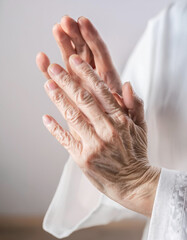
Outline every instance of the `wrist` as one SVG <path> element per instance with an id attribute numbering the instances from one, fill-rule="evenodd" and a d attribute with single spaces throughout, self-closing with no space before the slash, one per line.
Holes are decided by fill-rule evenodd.
<path id="1" fill-rule="evenodd" d="M 159 180 L 160 176 L 161 169 L 159 168 L 150 166 L 141 178 L 143 179 L 142 181 L 136 189 L 134 189 L 132 193 L 123 199 L 123 203 L 121 203 L 123 206 L 134 211 L 144 215 L 148 217 L 151 217 L 156 193 Z"/>
<path id="2" fill-rule="evenodd" d="M 148 217 L 151 217 L 154 204 L 154 202 L 156 194 L 157 189 L 160 176 L 161 170 L 160 168 L 155 169 L 154 167 L 155 172 L 155 176 L 153 180 L 148 184 L 147 193 L 147 197 L 145 198 L 144 207 L 144 215 Z"/>
<path id="3" fill-rule="evenodd" d="M 147 182 L 146 182 L 141 186 L 139 187 L 143 190 L 141 191 L 140 192 L 140 197 L 139 195 L 141 206 L 140 210 L 142 214 L 148 217 L 151 217 L 154 203 L 156 193 L 159 180 L 161 171 L 161 169 L 156 167 L 150 166 L 149 173 L 148 171 L 147 178 Z"/>

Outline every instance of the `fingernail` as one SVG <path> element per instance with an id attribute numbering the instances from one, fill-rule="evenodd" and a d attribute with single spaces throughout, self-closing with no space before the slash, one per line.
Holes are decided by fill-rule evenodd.
<path id="1" fill-rule="evenodd" d="M 55 82 L 50 80 L 50 81 L 47 82 L 47 87 L 49 90 L 53 90 L 57 88 L 58 86 Z"/>
<path id="2" fill-rule="evenodd" d="M 82 20 L 87 19 L 83 16 L 80 16 L 77 20 L 81 25 Z"/>
<path id="3" fill-rule="evenodd" d="M 71 55 L 70 58 L 70 60 L 73 64 L 78 65 L 80 65 L 83 61 L 79 56 L 74 54 L 75 55 Z"/>
<path id="4" fill-rule="evenodd" d="M 68 14 L 64 15 L 61 19 L 61 23 L 66 17 L 69 17 L 69 15 Z"/>
<path id="5" fill-rule="evenodd" d="M 55 64 L 51 64 L 48 69 L 50 73 L 54 74 L 52 75 L 57 75 L 61 73 L 62 71 L 62 69 L 59 65 Z"/>
<path id="6" fill-rule="evenodd" d="M 51 122 L 51 118 L 47 115 L 45 115 L 42 117 L 44 124 L 49 125 Z"/>
<path id="7" fill-rule="evenodd" d="M 80 21 L 82 17 L 82 19 L 85 17 L 81 16 L 79 17 L 78 17 L 77 21 Z"/>
<path id="8" fill-rule="evenodd" d="M 53 26 L 52 29 L 53 33 L 55 31 L 56 34 L 56 29 L 57 29 L 59 25 L 60 24 L 56 22 Z"/>

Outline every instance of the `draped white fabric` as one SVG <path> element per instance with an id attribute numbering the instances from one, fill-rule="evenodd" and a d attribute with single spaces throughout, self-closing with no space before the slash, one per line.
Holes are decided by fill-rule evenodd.
<path id="1" fill-rule="evenodd" d="M 187 66 L 187 0 L 181 0 L 172 4 L 155 18 L 149 21 L 146 29 L 142 37 L 133 52 L 125 68 L 122 78 L 122 82 L 130 81 L 138 95 L 144 100 L 145 106 L 146 118 L 148 125 L 148 138 L 149 144 L 148 148 L 149 158 L 151 164 L 166 168 L 170 168 L 178 170 L 187 170 Z M 139 215 L 122 207 L 99 192 L 89 182 L 70 157 L 63 171 L 61 179 L 55 195 L 45 216 L 43 224 L 44 229 L 59 238 L 66 237 L 74 231 L 86 227 L 103 224 L 130 217 Z M 163 217 L 163 221 L 167 223 L 168 214 L 155 214 L 159 212 L 159 206 L 163 205 L 165 197 L 164 184 L 167 174 L 171 180 L 170 185 L 172 191 L 168 192 L 169 196 L 173 194 L 176 185 L 171 185 L 177 175 L 171 171 L 163 169 L 157 192 L 157 197 L 155 201 L 149 232 L 149 240 L 156 239 L 165 239 L 160 231 L 159 238 L 154 238 L 152 233 L 160 229 L 159 223 L 162 223 L 159 219 Z M 144 240 L 148 236 L 144 233 Z M 162 206 L 161 212 L 165 210 Z M 181 179 L 179 184 L 183 184 Z"/>
<path id="2" fill-rule="evenodd" d="M 163 167 L 162 171 L 155 200 L 151 219 L 150 224 L 148 238 L 144 239 L 153 240 L 186 240 L 187 238 L 187 172 L 176 171 L 172 170 L 164 169 Z"/>

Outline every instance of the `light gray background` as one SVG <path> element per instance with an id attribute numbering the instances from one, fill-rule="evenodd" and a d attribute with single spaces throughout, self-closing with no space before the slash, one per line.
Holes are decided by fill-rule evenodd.
<path id="1" fill-rule="evenodd" d="M 52 198 L 57 186 L 64 165 L 68 155 L 61 145 L 50 135 L 43 125 L 41 118 L 44 113 L 53 115 L 64 127 L 65 124 L 62 118 L 54 106 L 50 101 L 44 91 L 43 86 L 45 80 L 36 67 L 35 58 L 37 52 L 42 51 L 46 52 L 49 56 L 52 62 L 62 63 L 59 51 L 53 38 L 51 29 L 54 23 L 59 22 L 63 15 L 68 14 L 76 19 L 80 16 L 83 15 L 91 19 L 107 43 L 116 66 L 121 74 L 130 53 L 143 32 L 149 19 L 159 12 L 161 8 L 167 5 L 172 0 L 89 0 L 12 0 L 0 0 L 0 111 L 0 215 L 37 215 L 44 214 Z"/>

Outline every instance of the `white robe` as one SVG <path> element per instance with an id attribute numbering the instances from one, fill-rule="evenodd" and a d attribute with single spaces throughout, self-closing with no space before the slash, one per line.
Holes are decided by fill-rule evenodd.
<path id="1" fill-rule="evenodd" d="M 165 9 L 156 17 L 149 21 L 146 29 L 142 37 L 133 52 L 125 68 L 122 78 L 122 82 L 130 81 L 138 95 L 144 100 L 146 118 L 148 125 L 148 154 L 151 164 L 163 167 L 158 186 L 151 219 L 148 236 L 145 234 L 144 239 L 154 240 L 175 239 L 187 239 L 187 128 L 187 0 L 180 0 Z M 44 229 L 59 238 L 66 237 L 74 231 L 83 228 L 107 223 L 130 217 L 139 215 L 121 206 L 108 198 L 98 191 L 86 178 L 70 157 L 63 171 L 61 179 L 54 197 L 45 216 L 43 224 Z M 178 170 L 178 171 L 167 170 L 166 168 Z M 186 171 L 186 174 L 180 171 Z"/>

